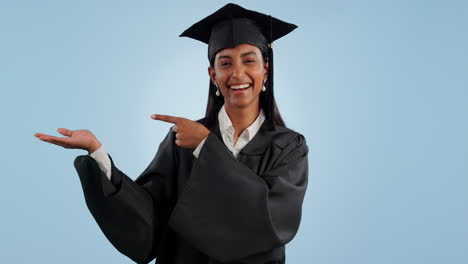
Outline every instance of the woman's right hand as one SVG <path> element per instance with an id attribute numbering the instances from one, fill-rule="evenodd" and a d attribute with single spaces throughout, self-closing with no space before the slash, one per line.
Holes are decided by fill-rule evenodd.
<path id="1" fill-rule="evenodd" d="M 98 149 L 101 145 L 101 144 L 91 131 L 82 129 L 78 130 L 69 130 L 65 128 L 58 128 L 57 131 L 66 137 L 57 137 L 40 133 L 35 133 L 34 136 L 43 141 L 64 147 L 64 148 L 79 149 L 87 150 L 90 154 L 91 153 Z"/>

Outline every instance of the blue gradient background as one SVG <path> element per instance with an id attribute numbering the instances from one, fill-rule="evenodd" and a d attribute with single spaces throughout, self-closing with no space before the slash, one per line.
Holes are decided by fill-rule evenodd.
<path id="1" fill-rule="evenodd" d="M 244 7 L 264 12 L 299 25 L 297 30 L 275 43 L 275 85 L 278 105 L 289 127 L 304 134 L 309 146 L 310 179 L 299 233 L 287 246 L 287 263 L 373 263 L 468 263 L 468 152 L 468 105 L 468 1 L 395 1 L 237 1 Z M 32 135 L 36 132 L 58 135 L 56 128 L 89 129 L 100 139 L 120 169 L 135 179 L 151 161 L 170 125 L 149 119 L 154 112 L 198 119 L 204 115 L 208 85 L 206 44 L 177 36 L 190 25 L 224 5 L 224 1 L 20 1 L 0 1 L 0 78 L 2 115 L 0 263 L 133 263 L 115 250 L 103 235 L 86 207 L 78 177 L 72 163 L 76 156 L 87 154 L 82 150 L 69 150 L 40 141 Z"/>

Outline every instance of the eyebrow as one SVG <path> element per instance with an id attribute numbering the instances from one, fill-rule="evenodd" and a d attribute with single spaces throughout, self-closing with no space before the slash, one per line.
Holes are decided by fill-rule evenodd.
<path id="1" fill-rule="evenodd" d="M 240 55 L 240 57 L 244 57 L 250 55 L 257 55 L 256 52 L 252 51 L 248 52 L 247 52 Z M 226 55 L 221 55 L 223 56 L 219 56 L 218 59 L 231 58 L 230 56 Z"/>

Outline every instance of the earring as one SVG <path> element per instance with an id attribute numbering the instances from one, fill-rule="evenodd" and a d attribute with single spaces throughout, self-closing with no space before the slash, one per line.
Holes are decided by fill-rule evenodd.
<path id="1" fill-rule="evenodd" d="M 220 96 L 220 93 L 219 88 L 217 83 L 215 83 L 215 85 L 217 89 L 215 94 L 217 95 L 215 96 Z"/>
<path id="2" fill-rule="evenodd" d="M 263 93 L 264 92 L 266 91 L 265 82 L 266 84 L 266 80 L 265 78 L 264 83 L 262 89 Z"/>

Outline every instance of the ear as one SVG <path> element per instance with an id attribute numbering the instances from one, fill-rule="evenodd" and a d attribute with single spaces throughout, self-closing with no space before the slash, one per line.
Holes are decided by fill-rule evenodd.
<path id="1" fill-rule="evenodd" d="M 210 77 L 211 81 L 213 84 L 216 83 L 216 74 L 214 68 L 211 66 L 209 66 L 208 69 L 208 73 Z"/>
<path id="2" fill-rule="evenodd" d="M 266 79 L 268 74 L 269 64 L 268 60 L 265 64 L 264 62 L 264 71 L 265 69 L 264 78 Z"/>

